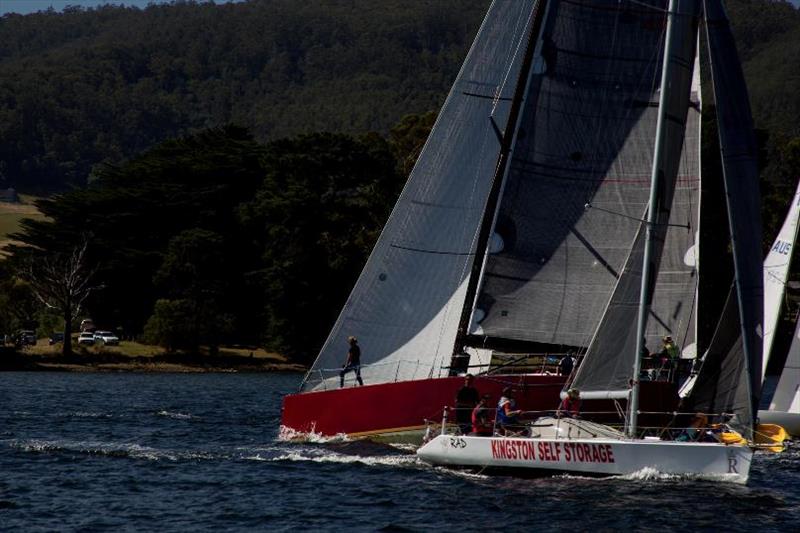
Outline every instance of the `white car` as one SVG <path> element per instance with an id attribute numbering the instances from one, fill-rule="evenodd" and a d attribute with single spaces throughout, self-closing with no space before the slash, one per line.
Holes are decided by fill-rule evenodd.
<path id="1" fill-rule="evenodd" d="M 119 345 L 119 338 L 109 331 L 98 330 L 94 332 L 94 341 L 106 345 L 113 346 Z"/>
<path id="2" fill-rule="evenodd" d="M 78 344 L 83 345 L 95 345 L 95 338 L 93 333 L 88 332 L 84 332 L 79 335 L 78 340 Z"/>

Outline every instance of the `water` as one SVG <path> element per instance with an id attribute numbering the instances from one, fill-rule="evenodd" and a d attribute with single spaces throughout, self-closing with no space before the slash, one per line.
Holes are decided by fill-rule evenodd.
<path id="1" fill-rule="evenodd" d="M 204 530 L 431 530 L 531 530 L 704 529 L 757 528 L 764 531 L 795 530 L 800 522 L 800 444 L 781 455 L 757 454 L 748 487 L 648 474 L 628 479 L 591 479 L 569 476 L 534 479 L 494 478 L 433 468 L 418 462 L 409 448 L 358 442 L 285 443 L 277 440 L 281 397 L 296 387 L 300 376 L 216 374 L 184 375 L 0 373 L 0 530 L 148 530 L 171 531 Z"/>

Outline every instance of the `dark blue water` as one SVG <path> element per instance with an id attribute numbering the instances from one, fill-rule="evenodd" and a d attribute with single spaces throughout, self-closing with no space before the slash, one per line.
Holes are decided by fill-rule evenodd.
<path id="1" fill-rule="evenodd" d="M 300 376 L 219 374 L 183 375 L 0 373 L 0 530 L 148 530 L 171 531 L 218 530 L 498 530 L 542 530 L 759 529 L 765 531 L 796 531 L 800 522 L 800 445 L 781 455 L 757 454 L 748 486 L 653 476 L 645 479 L 589 479 L 566 476 L 536 479 L 493 478 L 432 468 L 418 462 L 410 449 L 361 442 L 289 443 L 277 441 L 281 397 L 296 387 Z"/>

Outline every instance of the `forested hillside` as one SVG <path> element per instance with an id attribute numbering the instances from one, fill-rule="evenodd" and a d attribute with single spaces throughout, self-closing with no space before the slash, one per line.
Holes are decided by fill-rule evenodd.
<path id="1" fill-rule="evenodd" d="M 45 193 L 85 185 L 101 163 L 118 163 L 166 139 L 230 123 L 247 127 L 260 142 L 312 131 L 385 132 L 404 115 L 439 109 L 490 0 L 252 0 L 242 3 L 217 5 L 182 2 L 143 9 L 111 7 L 1 17 L 0 27 L 0 180 L 23 191 Z M 764 0 L 729 0 L 728 5 L 749 84 L 757 126 L 770 132 L 770 149 L 774 156 L 782 139 L 800 136 L 800 12 L 787 2 Z"/>
<path id="2" fill-rule="evenodd" d="M 372 130 L 385 132 L 405 114 L 437 110 L 458 70 L 485 11 L 489 0 L 255 0 L 245 3 L 215 5 L 184 2 L 173 5 L 152 5 L 144 10 L 116 7 L 0 17 L 0 177 L 20 190 L 41 193 L 84 185 L 101 162 L 115 163 L 139 153 L 165 139 L 231 123 L 247 127 L 261 141 L 312 131 L 364 132 Z"/>

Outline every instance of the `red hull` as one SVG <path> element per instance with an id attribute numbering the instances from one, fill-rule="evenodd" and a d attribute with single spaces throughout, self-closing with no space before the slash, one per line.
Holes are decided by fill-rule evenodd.
<path id="1" fill-rule="evenodd" d="M 457 391 L 464 383 L 463 377 L 440 378 L 371 385 L 288 395 L 283 401 L 282 425 L 299 433 L 313 433 L 329 436 L 344 434 L 354 437 L 374 436 L 382 434 L 406 432 L 423 429 L 426 420 L 441 420 L 443 408 L 452 405 Z M 525 411 L 554 411 L 559 403 L 559 394 L 564 384 L 564 377 L 545 375 L 496 375 L 491 377 L 476 377 L 475 386 L 482 394 L 489 394 L 493 405 L 499 398 L 503 388 L 510 385 L 514 387 L 519 408 Z M 670 383 L 653 382 L 643 383 L 641 411 L 668 411 L 673 409 L 677 393 Z M 592 411 L 613 411 L 613 405 L 608 402 L 599 402 L 591 407 Z"/>

